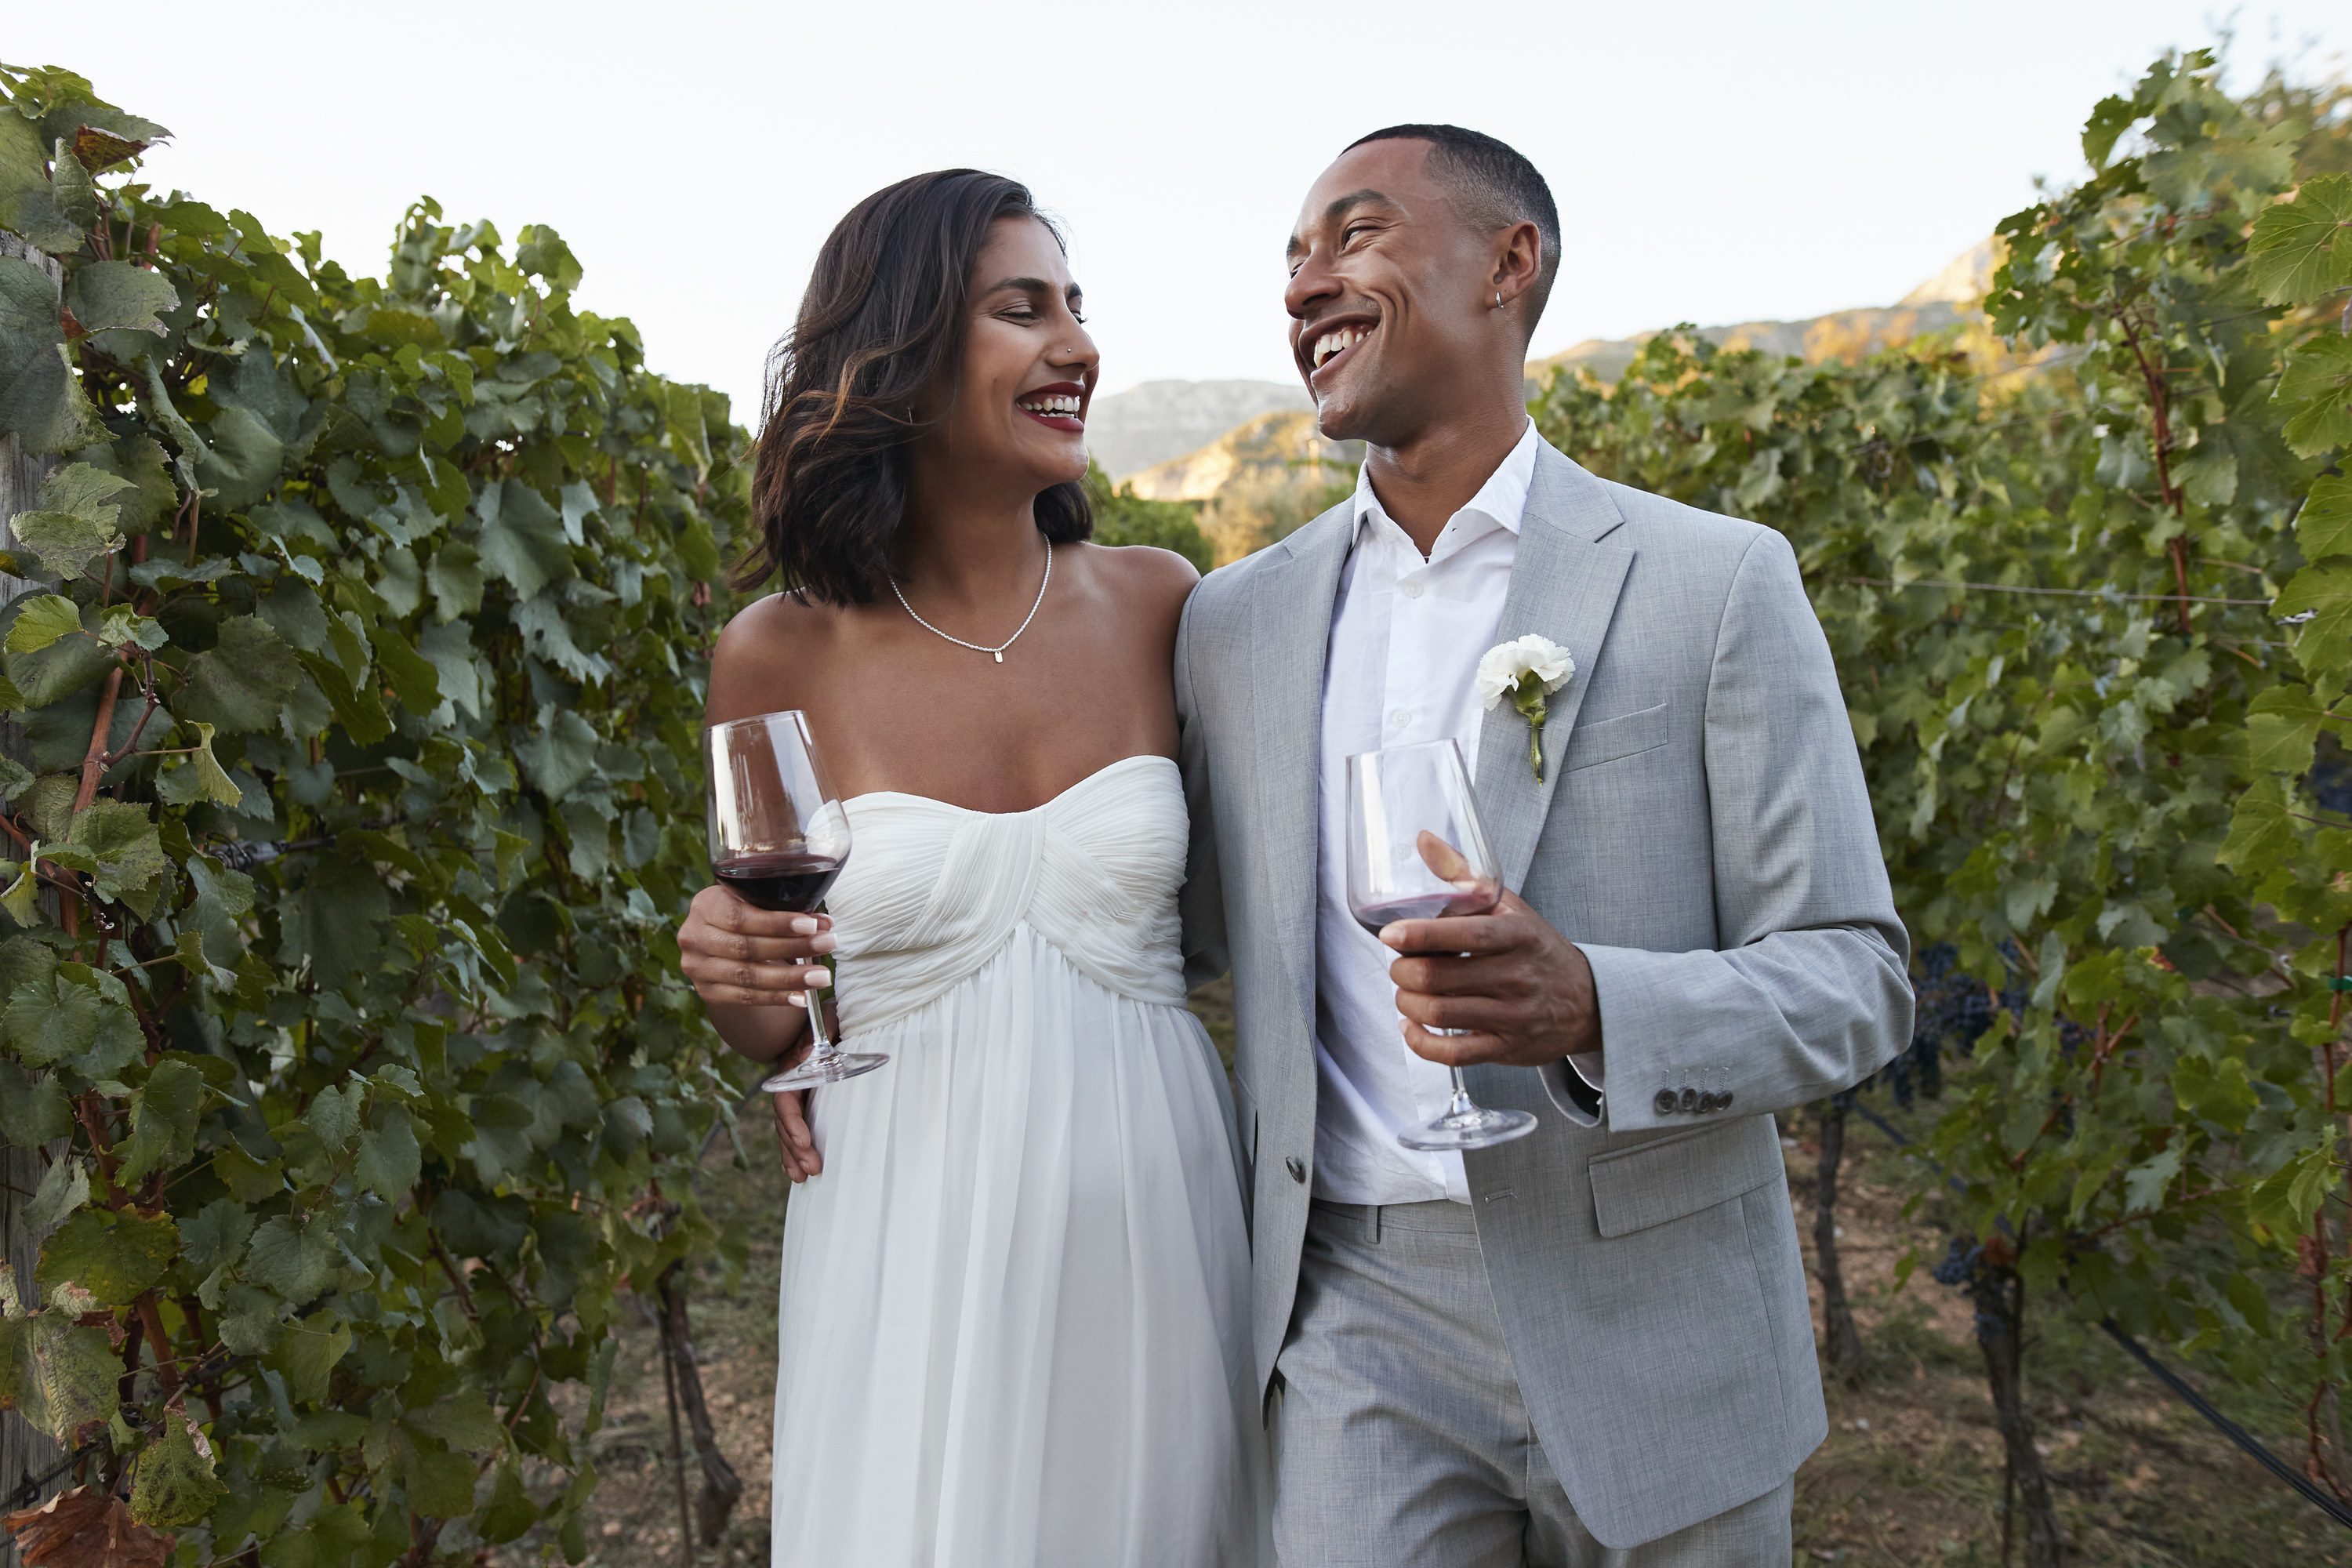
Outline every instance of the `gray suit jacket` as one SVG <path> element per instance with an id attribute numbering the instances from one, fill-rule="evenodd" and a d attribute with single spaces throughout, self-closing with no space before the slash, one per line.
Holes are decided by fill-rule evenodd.
<path id="1" fill-rule="evenodd" d="M 1777 1488 L 1826 1435 L 1806 1290 L 1773 1112 L 1845 1089 L 1889 1059 L 1909 1037 L 1908 940 L 1892 902 L 1861 769 L 1830 653 L 1786 542 L 1776 532 L 1597 479 L 1547 445 L 1539 453 L 1497 641 L 1536 632 L 1573 653 L 1575 678 L 1550 700 L 1544 782 L 1531 777 L 1524 721 L 1507 705 L 1489 712 L 1480 736 L 1475 793 L 1507 883 L 1588 954 L 1599 993 L 1609 1093 L 1601 1125 L 1573 1115 L 1565 1071 L 1479 1067 L 1468 1078 L 1479 1100 L 1538 1112 L 1536 1134 L 1465 1158 L 1486 1268 L 1532 1421 L 1579 1516 L 1602 1544 L 1622 1548 L 1658 1538 Z M 1188 979 L 1234 974 L 1240 1121 L 1255 1251 L 1255 1344 L 1263 1389 L 1291 1318 L 1310 1193 L 1318 1094 L 1314 1055 L 1319 707 L 1328 629 L 1350 519 L 1345 505 L 1202 582 L 1186 609 L 1175 666 L 1182 764 L 1194 835 L 1183 902 Z"/>

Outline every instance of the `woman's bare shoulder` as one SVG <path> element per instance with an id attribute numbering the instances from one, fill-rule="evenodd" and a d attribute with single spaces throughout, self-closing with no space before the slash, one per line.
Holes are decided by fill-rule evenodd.
<path id="1" fill-rule="evenodd" d="M 1200 574 L 1188 559 L 1171 551 L 1146 545 L 1106 546 L 1090 544 L 1086 548 L 1107 586 L 1115 594 L 1139 603 L 1138 606 L 1171 615 L 1179 610 L 1200 580 Z"/>
<path id="2" fill-rule="evenodd" d="M 839 631 L 841 611 L 788 591 L 760 598 L 738 612 L 721 631 L 713 652 L 708 715 L 713 722 L 763 710 L 773 703 L 761 701 L 761 693 L 773 693 L 781 678 L 811 676 L 826 656 Z"/>

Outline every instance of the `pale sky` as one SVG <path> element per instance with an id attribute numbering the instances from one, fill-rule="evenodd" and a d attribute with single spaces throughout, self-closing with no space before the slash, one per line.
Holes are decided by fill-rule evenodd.
<path id="1" fill-rule="evenodd" d="M 1782 3 L 1301 4 L 852 5 L 632 4 L 346 5 L 112 1 L 16 11 L 4 41 L 11 63 L 60 64 L 91 77 L 101 95 L 175 132 L 145 166 L 151 183 L 256 213 L 274 233 L 317 228 L 347 268 L 379 274 L 394 223 L 420 192 L 437 195 L 451 219 L 554 225 L 585 265 L 581 303 L 637 322 L 655 369 L 726 390 L 750 424 L 767 349 L 790 323 L 817 245 L 857 198 L 907 174 L 966 163 L 1018 176 L 1066 222 L 1109 392 L 1158 377 L 1292 379 L 1280 300 L 1283 243 L 1311 178 L 1349 140 L 1391 122 L 1454 121 L 1501 136 L 1543 169 L 1562 208 L 1565 259 L 1535 353 L 1675 322 L 1800 318 L 1843 307 L 1891 303 L 2032 198 L 2034 177 L 2076 178 L 2083 119 L 2165 47 L 2210 44 L 2228 13 L 2199 0 L 1988 0 L 1937 5 L 1792 0 Z M 2279 0 L 2238 10 L 2237 78 L 2284 58 L 2309 76 L 2344 68 L 2352 33 L 2342 1 Z"/>

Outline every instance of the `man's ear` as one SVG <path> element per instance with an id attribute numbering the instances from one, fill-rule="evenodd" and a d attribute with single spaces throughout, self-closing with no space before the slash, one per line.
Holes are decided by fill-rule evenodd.
<path id="1" fill-rule="evenodd" d="M 1541 234 L 1534 223 L 1522 221 L 1501 232 L 1491 283 L 1507 304 L 1536 286 L 1541 276 L 1543 262 Z"/>

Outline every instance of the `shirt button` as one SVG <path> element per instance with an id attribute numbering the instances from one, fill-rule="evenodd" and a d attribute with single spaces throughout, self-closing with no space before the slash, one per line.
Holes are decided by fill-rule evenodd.
<path id="1" fill-rule="evenodd" d="M 1392 727 L 1402 729 L 1409 726 L 1412 720 L 1413 715 L 1411 710 L 1400 708 L 1391 712 L 1390 721 Z"/>
<path id="2" fill-rule="evenodd" d="M 1425 584 L 1418 579 L 1407 581 L 1401 584 L 1401 591 L 1408 599 L 1416 599 L 1423 595 Z"/>

